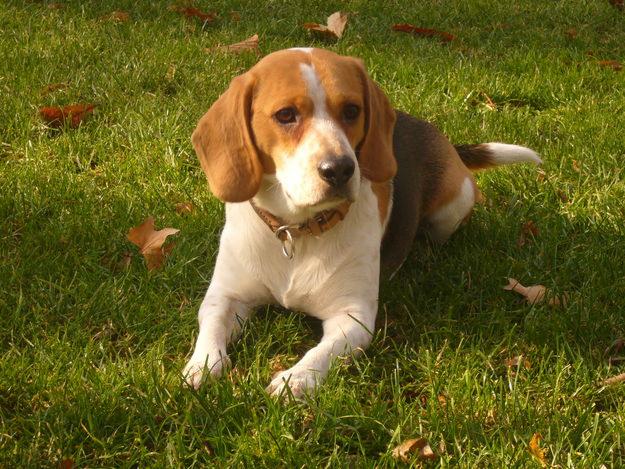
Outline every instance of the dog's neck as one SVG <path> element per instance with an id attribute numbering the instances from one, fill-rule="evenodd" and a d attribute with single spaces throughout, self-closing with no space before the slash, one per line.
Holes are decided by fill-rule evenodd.
<path id="1" fill-rule="evenodd" d="M 285 192 L 275 176 L 271 175 L 264 175 L 259 191 L 252 200 L 256 206 L 289 224 L 298 224 L 303 223 L 307 220 L 313 218 L 322 211 L 334 208 L 344 202 L 340 200 L 308 207 L 303 207 L 294 205 Z"/>

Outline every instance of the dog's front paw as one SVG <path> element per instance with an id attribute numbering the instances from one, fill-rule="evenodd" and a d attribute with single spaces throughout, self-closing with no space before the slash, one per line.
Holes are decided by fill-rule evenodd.
<path id="1" fill-rule="evenodd" d="M 222 376 L 225 370 L 231 367 L 231 361 L 227 355 L 221 356 L 215 361 L 211 356 L 206 355 L 200 358 L 193 356 L 189 361 L 185 367 L 182 374 L 186 384 L 194 389 L 198 389 L 202 383 L 205 372 L 208 372 L 208 376 L 216 378 Z"/>
<path id="2" fill-rule="evenodd" d="M 321 382 L 321 376 L 317 371 L 296 365 L 289 369 L 276 374 L 266 389 L 267 392 L 273 396 L 288 397 L 287 386 L 295 399 L 307 394 L 311 395 L 316 387 Z"/>

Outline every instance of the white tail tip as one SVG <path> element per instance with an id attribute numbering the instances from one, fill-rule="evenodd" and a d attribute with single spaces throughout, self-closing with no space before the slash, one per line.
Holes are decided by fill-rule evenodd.
<path id="1" fill-rule="evenodd" d="M 542 161 L 538 154 L 529 148 L 517 145 L 494 142 L 484 144 L 489 151 L 493 162 L 497 165 L 505 165 L 526 162 L 530 162 L 538 165 L 542 164 Z"/>

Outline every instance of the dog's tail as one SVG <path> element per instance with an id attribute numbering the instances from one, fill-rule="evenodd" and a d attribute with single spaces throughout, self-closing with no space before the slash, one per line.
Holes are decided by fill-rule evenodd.
<path id="1" fill-rule="evenodd" d="M 477 170 L 484 169 L 496 166 L 528 162 L 538 165 L 543 163 L 537 153 L 526 147 L 516 145 L 501 143 L 482 143 L 484 144 L 464 145 L 456 145 L 455 148 L 464 164 L 471 170 Z"/>

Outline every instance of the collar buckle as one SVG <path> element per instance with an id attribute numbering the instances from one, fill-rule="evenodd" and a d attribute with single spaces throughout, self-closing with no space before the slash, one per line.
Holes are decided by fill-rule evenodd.
<path id="1" fill-rule="evenodd" d="M 275 234 L 276 238 L 280 240 L 282 244 L 282 253 L 287 259 L 292 260 L 295 252 L 293 236 L 291 232 L 292 227 L 288 225 L 282 225 L 276 229 Z M 284 238 L 281 236 L 284 232 Z"/>

